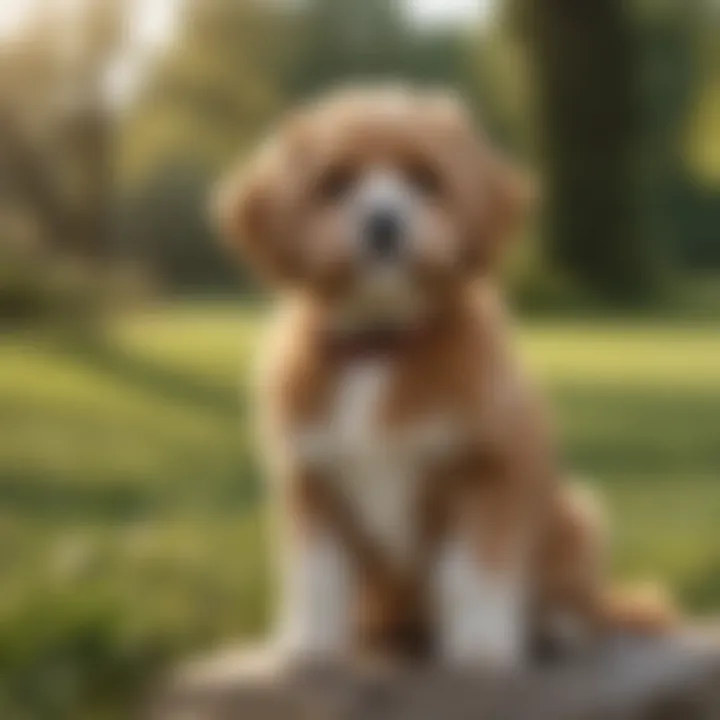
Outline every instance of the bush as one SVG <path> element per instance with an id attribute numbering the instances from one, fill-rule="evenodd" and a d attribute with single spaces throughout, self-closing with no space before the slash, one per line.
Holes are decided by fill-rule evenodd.
<path id="1" fill-rule="evenodd" d="M 154 675 L 172 652 L 167 637 L 142 637 L 140 642 L 130 637 L 123 625 L 123 609 L 117 600 L 98 592 L 78 593 L 48 589 L 37 593 L 31 601 L 26 598 L 11 611 L 4 613 L 0 625 L 0 711 L 1 717 L 72 719 L 83 717 L 119 717 L 114 711 L 125 712 L 134 699 L 128 688 L 141 689 Z"/>
<path id="2" fill-rule="evenodd" d="M 21 325 L 44 322 L 78 325 L 91 325 L 120 304 L 135 302 L 149 294 L 150 283 L 144 275 L 135 270 L 95 264 L 75 258 L 62 257 L 38 250 L 19 249 L 0 244 L 0 323 L 7 325 Z"/>
<path id="3" fill-rule="evenodd" d="M 235 261 L 220 246 L 210 225 L 207 210 L 209 189 L 213 182 L 197 170 L 180 162 L 159 169 L 138 191 L 123 198 L 119 206 L 119 245 L 126 256 L 151 268 L 165 290 L 178 293 L 229 292 L 247 286 L 247 280 L 239 276 Z"/>
<path id="4" fill-rule="evenodd" d="M 527 313 L 554 313 L 579 310 L 587 307 L 589 299 L 578 287 L 556 269 L 552 267 L 540 251 L 534 239 L 523 238 L 517 252 L 507 268 L 507 280 L 513 300 L 520 310 Z"/>

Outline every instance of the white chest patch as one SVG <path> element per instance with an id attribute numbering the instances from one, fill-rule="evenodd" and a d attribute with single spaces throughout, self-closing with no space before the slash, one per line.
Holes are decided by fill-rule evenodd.
<path id="1" fill-rule="evenodd" d="M 335 425 L 338 438 L 343 448 L 359 450 L 360 446 L 378 439 L 379 414 L 390 381 L 391 369 L 384 361 L 366 361 L 351 365 L 340 377 L 331 411 L 331 423 Z"/>
<path id="2" fill-rule="evenodd" d="M 442 433 L 434 433 L 436 423 L 424 423 L 403 430 L 385 428 L 381 417 L 392 379 L 393 366 L 384 361 L 363 361 L 351 365 L 339 378 L 333 400 L 321 425 L 302 431 L 297 444 L 304 461 L 323 467 L 327 472 L 328 481 L 332 482 L 345 499 L 364 532 L 398 563 L 412 562 L 417 537 L 418 497 L 428 452 L 433 452 L 439 440 L 446 441 Z"/>
<path id="3" fill-rule="evenodd" d="M 394 366 L 388 361 L 367 360 L 353 363 L 338 378 L 334 396 L 326 413 L 319 423 L 299 428 L 290 440 L 291 447 L 302 462 L 322 469 L 328 481 L 334 485 L 344 498 L 364 532 L 398 563 L 405 564 L 415 559 L 414 551 L 417 545 L 419 497 L 429 464 L 454 452 L 462 442 L 462 435 L 448 418 L 442 414 L 422 417 L 398 427 L 387 428 L 382 416 L 393 379 Z"/>
<path id="4" fill-rule="evenodd" d="M 391 438 L 383 427 L 380 417 L 392 376 L 392 368 L 382 361 L 369 361 L 353 365 L 341 376 L 330 420 L 330 434 L 335 436 L 339 453 L 334 475 L 340 489 L 365 531 L 389 553 L 395 561 L 406 562 L 412 558 L 417 522 L 416 501 L 421 474 L 413 454 Z"/>

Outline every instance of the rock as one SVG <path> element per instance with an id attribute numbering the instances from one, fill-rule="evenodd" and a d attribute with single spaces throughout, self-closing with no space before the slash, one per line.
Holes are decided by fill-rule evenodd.
<path id="1" fill-rule="evenodd" d="M 293 670 L 284 666 L 266 649 L 238 649 L 187 665 L 174 674 L 142 714 L 143 720 L 437 720 L 494 719 L 510 720 L 720 720 L 720 635 L 699 630 L 671 638 L 615 638 L 570 659 L 523 670 L 512 676 L 430 666 L 399 667 L 366 665 L 313 667 Z"/>

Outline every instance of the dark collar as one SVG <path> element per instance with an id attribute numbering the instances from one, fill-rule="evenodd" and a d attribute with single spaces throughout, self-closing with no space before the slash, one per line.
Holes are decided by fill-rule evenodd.
<path id="1" fill-rule="evenodd" d="M 331 358 L 342 361 L 348 361 L 368 359 L 386 359 L 411 350 L 428 334 L 428 328 L 420 325 L 412 326 L 385 324 L 378 324 L 355 330 L 325 330 L 322 337 L 323 346 L 325 351 Z"/>

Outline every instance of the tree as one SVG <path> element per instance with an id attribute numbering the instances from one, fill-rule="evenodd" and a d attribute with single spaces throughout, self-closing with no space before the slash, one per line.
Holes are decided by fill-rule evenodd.
<path id="1" fill-rule="evenodd" d="M 141 93 L 124 119 L 119 153 L 126 186 L 140 188 L 146 179 L 154 176 L 164 165 L 181 161 L 211 174 L 216 173 L 242 150 L 257 142 L 258 136 L 285 103 L 285 79 L 287 60 L 291 51 L 290 16 L 274 3 L 265 3 L 260 0 L 189 0 L 183 4 L 177 37 L 152 69 Z"/>
<path id="2" fill-rule="evenodd" d="M 536 92 L 534 100 L 545 179 L 544 190 L 547 212 L 545 234 L 551 259 L 570 276 L 607 300 L 637 301 L 653 291 L 656 281 L 656 265 L 648 236 L 642 232 L 637 186 L 640 121 L 640 58 L 630 7 L 624 0 L 547 0 L 541 4 L 530 0 L 515 0 L 513 9 L 525 42 Z"/>
<path id="3" fill-rule="evenodd" d="M 136 259 L 146 261 L 167 284 L 179 290 L 229 283 L 228 264 L 223 265 L 207 220 L 208 193 L 217 177 L 242 154 L 254 146 L 286 102 L 286 63 L 292 48 L 290 27 L 293 17 L 275 4 L 255 0 L 189 0 L 183 4 L 177 36 L 153 68 L 142 89 L 123 119 L 118 156 L 121 165 L 122 189 L 121 248 Z"/>
<path id="4" fill-rule="evenodd" d="M 103 3 L 79 3 L 73 16 L 54 15 L 49 8 L 38 14 L 29 28 L 3 48 L 0 58 L 0 153 L 9 193 L 39 224 L 45 246 L 96 261 L 106 253 L 109 236 L 107 224 L 110 194 L 112 190 L 111 151 L 113 115 L 105 94 L 105 80 L 121 44 L 127 8 L 125 2 Z M 70 32 L 74 40 L 73 53 L 68 55 L 66 40 Z"/>
<path id="5" fill-rule="evenodd" d="M 409 39 L 397 4 L 386 0 L 310 0 L 299 17 L 299 42 L 297 60 L 291 79 L 291 90 L 294 97 L 304 97 L 333 86 L 340 79 L 344 82 L 366 80 L 381 77 L 401 76 Z"/>
<path id="6" fill-rule="evenodd" d="M 471 52 L 473 48 L 470 35 L 455 27 L 441 27 L 421 30 L 413 26 L 401 3 L 390 0 L 308 0 L 303 11 L 297 14 L 298 41 L 296 45 L 289 88 L 291 99 L 304 98 L 343 84 L 358 82 L 417 82 L 430 85 L 449 85 L 461 91 L 474 106 L 479 106 L 482 94 Z"/>

